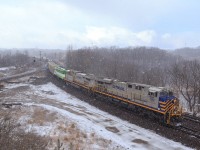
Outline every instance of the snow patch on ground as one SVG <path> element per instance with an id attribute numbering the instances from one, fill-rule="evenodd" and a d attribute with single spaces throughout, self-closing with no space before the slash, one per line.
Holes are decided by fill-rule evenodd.
<path id="1" fill-rule="evenodd" d="M 24 86 L 29 86 L 29 84 L 24 83 L 20 83 L 18 84 L 6 84 L 5 87 L 7 89 L 12 89 Z"/>
<path id="2" fill-rule="evenodd" d="M 40 135 L 44 136 L 48 136 L 56 138 L 61 137 L 67 137 L 68 133 L 72 130 L 80 130 L 80 138 L 87 137 L 84 139 L 86 144 L 84 148 L 91 149 L 138 149 L 142 150 L 153 149 L 159 149 L 182 150 L 189 150 L 190 148 L 184 146 L 180 143 L 170 140 L 158 135 L 151 131 L 140 127 L 118 118 L 100 110 L 99 109 L 84 102 L 69 94 L 57 87 L 51 83 L 46 84 L 37 86 L 29 84 L 19 83 L 21 84 L 12 84 L 6 85 L 7 90 L 14 89 L 26 86 L 30 88 L 21 88 L 25 91 L 18 92 L 10 98 L 16 98 L 20 93 L 20 100 L 24 100 L 24 106 L 22 107 L 24 110 L 24 114 L 19 118 L 18 122 L 24 125 L 26 131 L 33 131 Z M 87 140 L 91 140 L 91 146 L 87 148 L 88 144 Z M 69 128 L 68 125 L 75 125 L 75 127 Z M 77 137 L 72 137 L 71 139 L 76 138 Z M 56 114 L 53 118 L 53 114 Z M 94 138 L 95 140 L 91 139 Z"/>
<path id="3" fill-rule="evenodd" d="M 0 71 L 5 71 L 11 69 L 16 69 L 16 67 L 12 66 L 8 67 L 2 67 L 1 66 Z"/>
<path id="4" fill-rule="evenodd" d="M 33 90 L 38 94 L 36 95 L 44 96 L 48 98 L 53 99 L 60 102 L 66 103 L 65 109 L 61 109 L 56 107 L 43 104 L 37 104 L 37 106 L 40 106 L 50 111 L 55 111 L 61 115 L 77 123 L 79 127 L 87 132 L 95 132 L 100 136 L 106 139 L 113 141 L 118 144 L 125 148 L 134 149 L 132 148 L 141 149 L 190 149 L 178 143 L 171 141 L 154 133 L 150 131 L 129 123 L 109 114 L 98 109 L 68 94 L 51 83 L 40 86 L 32 86 Z M 54 95 L 50 94 L 45 94 L 53 91 Z M 72 112 L 66 110 L 68 109 L 73 109 Z"/>

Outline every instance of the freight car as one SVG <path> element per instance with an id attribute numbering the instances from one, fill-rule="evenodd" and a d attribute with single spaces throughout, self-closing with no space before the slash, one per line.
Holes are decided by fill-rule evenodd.
<path id="1" fill-rule="evenodd" d="M 176 121 L 181 117 L 182 113 L 182 109 L 179 104 L 179 100 L 174 96 L 172 91 L 164 87 L 157 87 L 149 85 L 136 83 L 126 82 L 122 82 L 115 79 L 107 78 L 97 77 L 92 74 L 88 74 L 73 70 L 67 70 L 63 68 L 51 61 L 48 64 L 49 71 L 56 76 L 61 79 L 68 84 L 72 84 L 78 87 L 83 88 L 92 93 L 113 99 L 130 105 L 136 109 L 148 112 L 148 114 L 157 118 L 164 123 L 168 125 L 175 125 Z"/>

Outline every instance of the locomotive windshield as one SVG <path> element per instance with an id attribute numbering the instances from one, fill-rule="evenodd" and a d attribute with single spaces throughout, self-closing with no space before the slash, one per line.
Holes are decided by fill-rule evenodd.
<path id="1" fill-rule="evenodd" d="M 171 91 L 169 91 L 169 96 L 173 96 L 173 92 Z"/>
<path id="2" fill-rule="evenodd" d="M 164 97 L 169 96 L 173 96 L 173 92 L 171 91 L 161 91 L 160 94 L 161 98 L 163 95 Z"/>

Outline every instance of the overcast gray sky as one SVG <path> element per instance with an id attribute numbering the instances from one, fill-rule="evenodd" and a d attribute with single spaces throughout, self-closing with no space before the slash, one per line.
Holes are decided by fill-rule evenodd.
<path id="1" fill-rule="evenodd" d="M 134 46 L 153 46 L 168 49 L 173 49 L 188 46 L 193 47 L 200 46 L 200 8 L 199 10 L 200 0 L 0 0 L 0 48 L 57 48 L 66 49 L 70 44 L 75 48 L 79 48 L 85 46 L 117 46 L 121 47 Z"/>

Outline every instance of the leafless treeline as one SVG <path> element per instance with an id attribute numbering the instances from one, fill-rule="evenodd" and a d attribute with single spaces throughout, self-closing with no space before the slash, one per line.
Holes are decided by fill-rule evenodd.
<path id="1" fill-rule="evenodd" d="M 196 59 L 200 59 L 200 45 L 199 47 L 193 48 L 186 47 L 184 48 L 178 49 L 174 51 L 173 50 L 173 54 L 182 56 L 184 58 L 188 60 Z"/>
<path id="2" fill-rule="evenodd" d="M 109 49 L 97 49 L 99 48 L 91 49 L 92 48 L 86 49 L 82 49 L 75 51 L 68 51 L 66 58 L 66 67 L 71 68 L 85 72 L 94 74 L 98 76 L 105 76 L 114 78 L 118 79 L 122 81 L 128 81 L 149 84 L 158 86 L 162 86 L 166 85 L 167 79 L 166 75 L 167 73 L 167 68 L 172 64 L 176 62 L 178 58 L 170 54 L 165 51 L 155 48 L 147 48 L 143 47 L 135 48 L 131 48 L 117 49 L 114 47 Z"/>
<path id="3" fill-rule="evenodd" d="M 18 65 L 22 65 L 26 64 L 32 60 L 29 58 L 28 51 L 23 52 L 19 51 L 17 51 L 14 53 L 10 51 L 1 51 L 0 54 L 0 67 L 14 66 Z"/>
<path id="4" fill-rule="evenodd" d="M 171 82 L 172 84 L 184 98 L 188 103 L 189 109 L 195 113 L 200 111 L 200 107 L 198 107 L 198 110 L 195 110 L 196 107 L 195 106 L 196 104 L 200 105 L 200 63 L 196 60 L 192 60 L 194 61 L 183 61 L 173 64 L 169 72 L 170 72 Z"/>
<path id="5" fill-rule="evenodd" d="M 148 84 L 158 86 L 168 86 L 176 88 L 179 93 L 185 98 L 188 104 L 191 111 L 195 112 L 195 105 L 200 103 L 200 66 L 198 61 L 194 60 L 190 61 L 174 55 L 166 51 L 155 48 L 137 47 L 139 48 L 125 48 L 121 49 L 113 47 L 109 48 L 87 48 L 76 50 L 68 50 L 66 57 L 66 68 L 70 68 L 84 72 L 89 73 L 95 74 L 97 76 L 102 76 L 114 78 L 118 79 L 121 81 L 127 81 Z"/>

